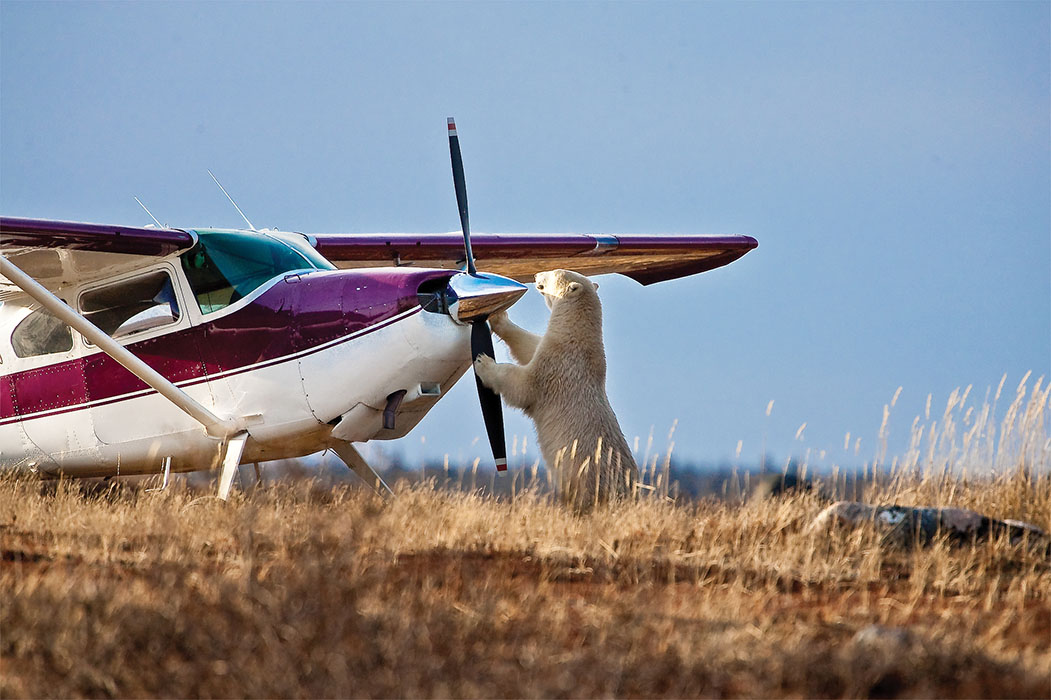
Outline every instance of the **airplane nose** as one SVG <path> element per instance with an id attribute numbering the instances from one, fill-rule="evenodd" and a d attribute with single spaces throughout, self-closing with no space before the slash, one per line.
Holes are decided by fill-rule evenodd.
<path id="1" fill-rule="evenodd" d="M 486 273 L 460 273 L 453 276 L 449 281 L 446 292 L 449 313 L 452 318 L 461 324 L 467 325 L 510 307 L 527 291 L 527 286 L 503 276 Z"/>

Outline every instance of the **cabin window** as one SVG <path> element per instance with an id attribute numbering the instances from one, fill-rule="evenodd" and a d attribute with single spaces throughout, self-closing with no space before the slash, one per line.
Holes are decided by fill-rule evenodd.
<path id="1" fill-rule="evenodd" d="M 298 246 L 289 241 L 263 233 L 223 232 L 198 232 L 198 243 L 181 257 L 182 267 L 202 313 L 210 313 L 227 307 L 276 277 L 295 271 L 335 268 L 315 251 L 306 245 Z"/>
<path id="2" fill-rule="evenodd" d="M 37 309 L 24 318 L 13 330 L 11 338 L 12 349 L 17 357 L 25 358 L 49 354 L 67 352 L 73 349 L 73 340 L 70 328 L 64 323 L 44 309 Z"/>
<path id="3" fill-rule="evenodd" d="M 180 313 L 171 278 L 167 272 L 160 270 L 151 273 L 85 292 L 80 296 L 80 307 L 84 316 L 108 335 L 117 338 L 173 324 L 179 320 Z"/>

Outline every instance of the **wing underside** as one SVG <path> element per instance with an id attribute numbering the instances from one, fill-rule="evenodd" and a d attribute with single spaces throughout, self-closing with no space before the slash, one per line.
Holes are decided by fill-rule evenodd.
<path id="1" fill-rule="evenodd" d="M 479 269 L 506 276 L 519 281 L 530 281 L 536 272 L 557 268 L 571 269 L 586 275 L 621 273 L 645 285 L 691 275 L 729 264 L 757 246 L 757 241 L 749 236 L 559 234 L 499 234 L 473 233 L 472 245 Z M 421 234 L 368 234 L 318 234 L 313 236 L 317 249 L 338 267 L 348 268 L 367 266 L 412 264 L 421 266 L 461 269 L 465 261 L 462 235 L 458 233 Z"/>
<path id="2" fill-rule="evenodd" d="M 197 237 L 191 232 L 174 229 L 143 228 L 8 217 L 0 217 L 0 253 L 46 288 L 53 291 L 65 287 L 128 272 L 178 254 L 194 245 Z M 20 290 L 4 278 L 0 276 L 0 298 L 20 294 Z"/>

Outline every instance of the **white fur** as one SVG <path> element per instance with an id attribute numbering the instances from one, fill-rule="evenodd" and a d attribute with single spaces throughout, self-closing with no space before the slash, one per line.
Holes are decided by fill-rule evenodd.
<path id="1" fill-rule="evenodd" d="M 576 272 L 556 270 L 536 274 L 536 285 L 552 312 L 543 337 L 531 333 L 512 323 L 504 312 L 489 318 L 492 329 L 507 345 L 516 364 L 497 363 L 487 356 L 479 356 L 474 367 L 482 382 L 501 395 L 506 403 L 524 411 L 535 423 L 540 448 L 547 467 L 557 475 L 563 500 L 580 510 L 632 494 L 638 469 L 607 397 L 605 388 L 606 366 L 602 336 L 601 305 L 593 282 Z"/>

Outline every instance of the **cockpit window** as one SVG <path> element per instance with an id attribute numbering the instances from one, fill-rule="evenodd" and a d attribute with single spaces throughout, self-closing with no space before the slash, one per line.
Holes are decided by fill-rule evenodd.
<path id="1" fill-rule="evenodd" d="M 44 309 L 38 309 L 27 316 L 17 325 L 12 333 L 11 342 L 15 355 L 20 358 L 25 358 L 55 353 L 68 352 L 73 348 L 73 340 L 70 328 Z"/>
<path id="2" fill-rule="evenodd" d="M 81 310 L 86 318 L 106 333 L 116 338 L 172 324 L 178 321 L 180 313 L 171 278 L 168 273 L 161 269 L 150 273 L 85 292 L 81 296 L 79 302 Z"/>
<path id="3" fill-rule="evenodd" d="M 201 311 L 206 314 L 225 308 L 277 276 L 296 271 L 334 268 L 327 260 L 307 245 L 297 245 L 290 241 L 263 233 L 223 232 L 199 232 L 198 244 L 181 256 L 182 266 Z"/>

